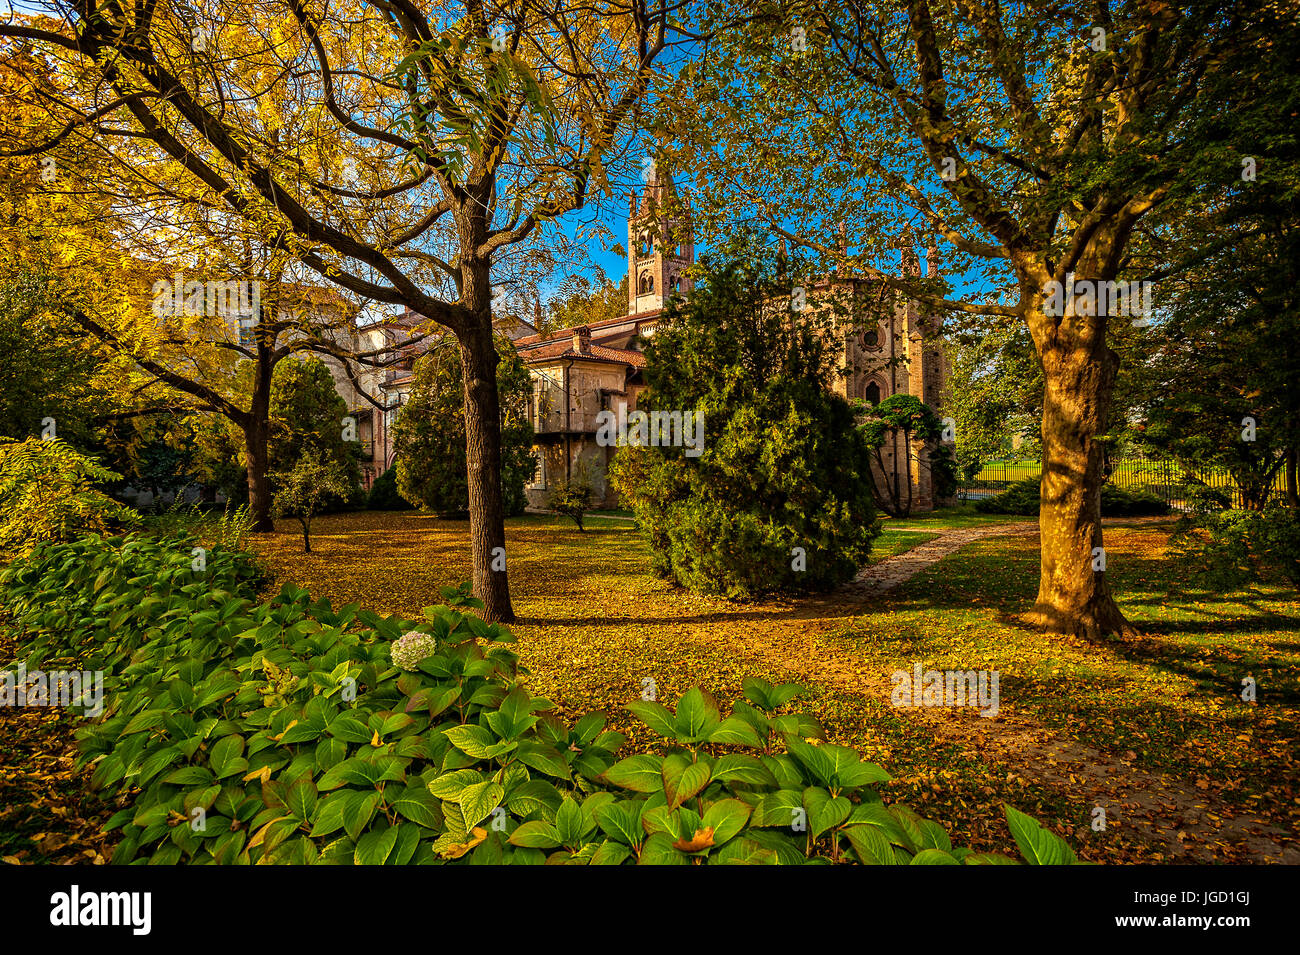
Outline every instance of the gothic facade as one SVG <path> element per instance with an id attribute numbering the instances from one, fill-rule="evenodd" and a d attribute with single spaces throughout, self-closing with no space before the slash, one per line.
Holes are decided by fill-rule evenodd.
<path id="1" fill-rule="evenodd" d="M 616 507 L 618 498 L 607 481 L 608 465 L 617 449 L 597 441 L 601 412 L 636 411 L 638 395 L 645 389 L 643 341 L 654 335 L 664 304 L 676 294 L 689 298 L 695 253 L 689 219 L 679 203 L 671 176 L 652 177 L 639 194 L 629 197 L 628 248 L 628 313 L 620 318 L 543 335 L 526 325 L 508 331 L 534 380 L 530 413 L 536 436 L 538 468 L 527 489 L 530 505 L 543 508 L 556 481 L 580 475 L 592 485 L 598 506 Z M 830 386 L 845 398 L 878 402 L 893 394 L 911 394 L 938 410 L 949 371 L 939 338 L 939 322 L 914 303 L 882 290 L 878 283 L 837 272 L 806 290 L 811 306 L 834 308 L 839 370 Z M 883 471 L 876 465 L 876 480 L 910 482 L 915 509 L 928 509 L 934 504 L 925 447 L 887 447 L 882 449 Z M 393 450 L 387 437 L 394 413 L 389 412 L 374 424 L 375 474 L 391 463 Z M 411 383 L 410 371 L 399 369 L 387 375 L 382 387 L 390 406 L 400 404 Z M 904 248 L 899 265 L 904 275 L 923 274 L 914 249 Z M 926 274 L 933 274 L 939 265 L 934 249 L 927 255 Z M 407 316 L 406 328 L 419 323 L 418 316 Z"/>

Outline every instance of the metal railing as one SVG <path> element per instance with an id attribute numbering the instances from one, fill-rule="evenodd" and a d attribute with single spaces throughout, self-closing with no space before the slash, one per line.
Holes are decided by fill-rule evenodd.
<path id="1" fill-rule="evenodd" d="M 1220 468 L 1199 468 L 1188 470 L 1178 463 L 1170 460 L 1127 457 L 1113 460 L 1109 483 L 1126 491 L 1149 493 L 1173 506 L 1184 505 L 1193 488 L 1205 486 L 1224 492 L 1229 498 L 1233 507 L 1243 507 L 1243 494 L 1229 472 Z M 973 479 L 960 482 L 958 496 L 963 500 L 992 496 L 1020 481 L 1041 478 L 1042 466 L 1040 461 L 994 461 L 985 463 Z M 1269 498 L 1282 495 L 1285 487 L 1284 473 L 1279 469 L 1269 489 Z"/>

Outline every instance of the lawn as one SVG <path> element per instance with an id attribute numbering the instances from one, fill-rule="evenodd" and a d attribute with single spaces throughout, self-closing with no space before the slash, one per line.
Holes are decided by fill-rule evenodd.
<path id="1" fill-rule="evenodd" d="M 882 527 L 888 531 L 891 527 L 911 527 L 931 529 L 936 531 L 961 529 L 1016 522 L 1032 519 L 1000 514 L 988 514 L 977 511 L 972 503 L 965 503 L 924 512 L 918 512 L 904 518 L 894 518 L 882 514 Z"/>
<path id="2" fill-rule="evenodd" d="M 979 848 L 1007 851 L 1011 844 L 999 812 L 1003 800 L 1038 815 L 1095 861 L 1260 861 L 1277 857 L 1275 842 L 1293 841 L 1300 810 L 1295 741 L 1300 710 L 1300 606 L 1293 595 L 1265 585 L 1239 594 L 1213 595 L 1180 589 L 1180 574 L 1161 558 L 1167 531 L 1148 527 L 1111 529 L 1106 536 L 1112 582 L 1127 612 L 1147 633 L 1142 640 L 1090 645 L 1026 631 L 1012 617 L 1032 601 L 1038 556 L 1035 537 L 988 538 L 933 566 L 908 583 L 863 605 L 829 597 L 737 604 L 683 593 L 650 575 L 647 550 L 632 522 L 605 520 L 580 533 L 568 521 L 532 515 L 507 522 L 507 547 L 519 642 L 532 687 L 570 715 L 602 707 L 637 745 L 655 740 L 620 707 L 650 687 L 669 701 L 693 685 L 705 686 L 725 704 L 739 698 L 741 679 L 750 674 L 808 685 L 806 704 L 836 741 L 855 746 L 894 774 L 887 798 L 902 799 Z M 329 515 L 313 526 L 313 554 L 301 554 L 301 539 L 290 532 L 253 538 L 275 577 L 305 586 L 318 596 L 411 616 L 438 599 L 438 588 L 469 578 L 466 526 L 414 512 Z M 983 720 L 969 710 L 897 709 L 890 705 L 890 673 L 924 667 L 998 670 L 1002 704 L 997 720 Z M 934 533 L 886 530 L 878 543 L 881 557 L 932 539 Z M 1278 825 L 1271 842 L 1243 833 L 1245 815 Z M 1239 699 L 1240 680 L 1250 674 L 1260 687 L 1257 704 Z M 1109 813 L 1104 833 L 1089 828 L 1097 805 Z"/>

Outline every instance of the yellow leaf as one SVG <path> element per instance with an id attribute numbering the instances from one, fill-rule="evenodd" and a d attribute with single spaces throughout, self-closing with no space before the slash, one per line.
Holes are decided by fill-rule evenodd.
<path id="1" fill-rule="evenodd" d="M 487 831 L 480 827 L 475 827 L 472 831 L 469 841 L 462 843 L 454 843 L 442 850 L 441 855 L 445 858 L 460 858 L 485 840 L 487 836 Z"/>

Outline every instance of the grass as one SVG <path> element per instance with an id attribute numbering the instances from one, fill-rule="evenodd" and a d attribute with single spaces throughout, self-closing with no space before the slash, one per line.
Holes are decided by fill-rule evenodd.
<path id="1" fill-rule="evenodd" d="M 887 531 L 891 525 L 899 527 L 914 527 L 932 529 L 936 531 L 961 529 L 1016 522 L 1027 519 L 1013 516 L 981 513 L 969 502 L 926 512 L 917 512 L 905 518 L 894 518 L 882 515 L 882 525 Z"/>
<path id="2" fill-rule="evenodd" d="M 1163 861 L 1172 851 L 1142 835 L 1136 814 L 1102 834 L 1087 827 L 1092 807 L 1131 770 L 1195 786 L 1210 817 L 1246 810 L 1294 833 L 1300 812 L 1295 746 L 1300 699 L 1300 608 L 1294 595 L 1265 585 L 1227 596 L 1182 590 L 1179 572 L 1161 558 L 1166 532 L 1146 527 L 1107 530 L 1108 574 L 1126 612 L 1147 631 L 1144 640 L 1088 645 L 1020 629 L 1013 617 L 1032 601 L 1038 560 L 1035 538 L 993 538 L 978 542 L 865 607 L 829 597 L 736 604 L 684 593 L 649 574 L 649 555 L 632 522 L 603 520 L 581 535 L 569 521 L 534 514 L 507 521 L 507 550 L 518 623 L 513 626 L 533 690 L 551 699 L 568 716 L 603 708 L 637 746 L 657 742 L 620 707 L 652 685 L 661 701 L 702 685 L 726 704 L 738 698 L 745 675 L 806 683 L 805 703 L 837 742 L 853 745 L 894 774 L 886 798 L 901 799 L 960 834 L 965 845 L 1004 851 L 1011 847 L 999 806 L 1005 801 L 1040 816 L 1095 861 Z M 303 555 L 293 531 L 253 537 L 275 577 L 307 586 L 316 595 L 410 616 L 438 600 L 438 587 L 469 578 L 466 525 L 416 513 L 328 515 L 313 525 L 313 555 Z M 889 674 L 920 661 L 927 668 L 996 669 L 1002 677 L 1000 720 L 984 721 L 968 711 L 910 712 L 890 706 Z M 1113 768 L 1111 782 L 1054 776 L 1041 752 L 1001 740 L 993 730 L 1031 725 L 1051 742 L 1088 747 L 1096 764 Z M 1237 861 L 1248 847 L 1191 828 L 1182 842 L 1210 859 Z M 893 530 L 888 524 L 877 544 L 878 558 L 914 547 L 934 533 Z M 1240 680 L 1250 674 L 1260 687 L 1257 705 L 1239 700 Z M 961 526 L 972 514 L 942 514 L 925 527 Z M 1184 825 L 1158 818 L 1156 830 Z"/>

